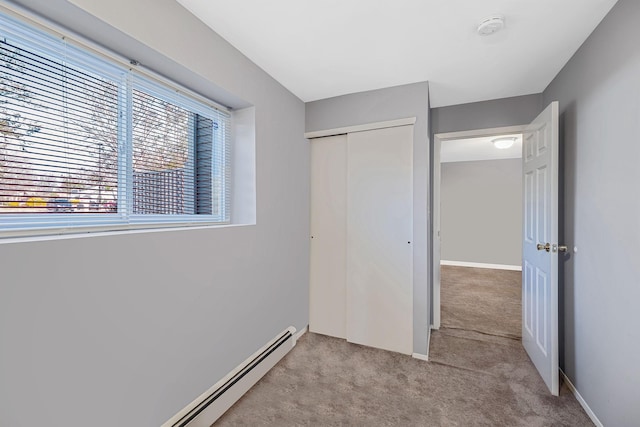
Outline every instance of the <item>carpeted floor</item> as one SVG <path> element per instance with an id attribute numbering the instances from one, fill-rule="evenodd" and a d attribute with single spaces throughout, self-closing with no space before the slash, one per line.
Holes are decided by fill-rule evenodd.
<path id="1" fill-rule="evenodd" d="M 444 327 L 432 334 L 429 363 L 403 355 L 348 343 L 343 340 L 310 333 L 304 335 L 293 350 L 217 422 L 217 426 L 588 426 L 592 424 L 571 393 L 563 386 L 560 397 L 551 396 L 522 348 L 519 338 L 519 274 L 510 272 L 492 272 L 467 269 L 445 268 L 443 272 L 442 301 L 443 310 L 442 323 Z M 495 315 L 503 319 L 488 318 Z"/>
<path id="2" fill-rule="evenodd" d="M 441 327 L 446 328 L 452 328 L 476 331 L 516 338 L 521 338 L 521 272 L 517 271 L 498 270 L 447 266 L 441 266 Z"/>

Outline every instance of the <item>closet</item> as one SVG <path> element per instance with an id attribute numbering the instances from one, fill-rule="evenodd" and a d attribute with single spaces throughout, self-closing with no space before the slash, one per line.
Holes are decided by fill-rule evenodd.
<path id="1" fill-rule="evenodd" d="M 413 195 L 413 125 L 400 126 L 352 132 L 341 135 L 312 139 L 311 144 L 311 248 L 310 271 L 310 331 L 346 339 L 351 342 L 411 355 L 413 347 L 413 283 L 412 279 Z"/>

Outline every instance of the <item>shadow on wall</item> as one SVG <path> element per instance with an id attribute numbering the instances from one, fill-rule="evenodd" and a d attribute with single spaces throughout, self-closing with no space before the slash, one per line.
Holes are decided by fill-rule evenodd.
<path id="1" fill-rule="evenodd" d="M 576 154 L 575 142 L 576 138 L 575 114 L 576 108 L 575 102 L 571 102 L 559 117 L 559 163 L 560 167 L 558 193 L 558 235 L 560 243 L 574 242 L 575 231 L 573 228 L 567 229 L 567 224 L 575 224 L 575 196 L 570 201 L 566 197 L 566 187 L 575 188 L 576 180 L 575 170 L 570 171 L 565 168 L 567 157 L 574 158 Z M 575 338 L 572 334 L 567 335 L 566 330 L 575 330 L 574 319 L 574 308 L 570 307 L 567 311 L 565 304 L 574 302 L 574 280 L 573 248 L 569 248 L 568 252 L 562 254 L 558 264 L 558 321 L 560 326 L 558 331 L 559 353 L 559 364 L 564 373 L 567 365 L 566 357 L 571 357 L 568 366 L 575 366 L 574 354 L 566 355 L 566 348 L 575 348 L 575 343 L 565 343 L 566 337 Z"/>

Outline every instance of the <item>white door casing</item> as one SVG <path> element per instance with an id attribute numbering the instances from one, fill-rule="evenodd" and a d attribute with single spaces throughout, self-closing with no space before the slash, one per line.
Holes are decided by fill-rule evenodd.
<path id="1" fill-rule="evenodd" d="M 558 102 L 553 102 L 525 129 L 523 137 L 523 258 L 522 281 L 522 334 L 523 346 L 553 395 L 559 395 L 558 328 L 558 153 L 559 148 L 558 111 Z M 538 245 L 546 246 L 548 244 L 549 250 L 539 249 Z"/>
<path id="2" fill-rule="evenodd" d="M 441 325 L 441 295 L 440 291 L 441 279 L 441 226 L 440 222 L 441 206 L 440 188 L 441 184 L 441 149 L 442 143 L 440 139 L 436 137 L 434 144 L 433 183 L 432 191 L 433 201 L 432 232 L 432 268 L 433 270 L 432 275 L 433 293 L 432 310 L 433 316 L 432 329 L 438 330 Z"/>
<path id="3" fill-rule="evenodd" d="M 346 222 L 347 218 L 346 183 L 347 155 L 346 134 L 315 139 L 311 143 L 311 176 L 310 253 L 309 328 L 311 332 L 342 338 L 346 338 Z"/>
<path id="4" fill-rule="evenodd" d="M 413 125 L 351 133 L 348 135 L 347 154 L 347 341 L 407 354 L 413 353 L 413 251 L 412 247 L 413 231 Z"/>

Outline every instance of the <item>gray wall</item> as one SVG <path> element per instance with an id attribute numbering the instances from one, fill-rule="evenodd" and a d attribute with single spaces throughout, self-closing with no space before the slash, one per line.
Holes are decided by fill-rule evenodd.
<path id="1" fill-rule="evenodd" d="M 542 94 L 535 94 L 501 99 L 436 108 L 431 109 L 431 130 L 433 134 L 500 127 L 522 125 L 530 123 L 539 113 L 542 109 Z"/>
<path id="2" fill-rule="evenodd" d="M 251 226 L 116 235 L 0 244 L 0 426 L 159 426 L 286 327 L 304 328 L 308 322 L 309 147 L 304 134 L 304 104 L 172 0 L 116 0 L 108 1 L 74 0 L 100 19 L 94 18 L 64 0 L 23 0 L 28 5 L 83 33 L 106 45 L 128 42 L 126 48 L 154 63 L 160 73 L 184 78 L 181 83 L 204 88 L 203 92 L 218 93 L 233 106 L 255 105 L 257 197 L 257 225 Z"/>
<path id="3" fill-rule="evenodd" d="M 522 172 L 521 159 L 475 161 L 442 163 L 441 168 L 441 260 L 521 266 L 522 240 L 522 191 L 521 176 Z"/>
<path id="4" fill-rule="evenodd" d="M 640 367 L 638 363 L 640 351 L 640 308 L 640 196 L 638 191 L 640 150 L 640 25 L 640 3 L 636 0 L 620 0 L 604 20 L 544 92 L 544 105 L 557 99 L 560 103 L 561 151 L 564 203 L 561 237 L 569 247 L 578 246 L 579 252 L 566 257 L 560 266 L 563 277 L 560 299 L 564 339 L 561 357 L 562 367 L 596 415 L 607 426 L 637 426 L 640 419 Z"/>
<path id="5" fill-rule="evenodd" d="M 428 107 L 428 83 L 425 82 L 353 94 L 306 103 L 306 132 L 411 117 L 417 117 L 414 132 L 414 258 L 414 353 L 426 354 L 430 320 L 430 304 L 428 288 L 429 277 L 427 240 L 428 232 L 428 211 L 429 137 Z"/>

